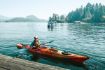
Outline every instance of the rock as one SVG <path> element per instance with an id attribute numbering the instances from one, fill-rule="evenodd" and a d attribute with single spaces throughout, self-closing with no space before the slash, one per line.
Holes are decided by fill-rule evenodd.
<path id="1" fill-rule="evenodd" d="M 34 62 L 30 61 L 17 58 L 15 58 L 8 56 L 0 54 L 0 70 L 65 70 L 65 69 L 60 67 L 48 65 L 47 64 L 43 64 L 36 62 Z"/>

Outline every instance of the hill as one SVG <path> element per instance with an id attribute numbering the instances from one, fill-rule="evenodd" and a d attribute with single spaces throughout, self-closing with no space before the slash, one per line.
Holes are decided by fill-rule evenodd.
<path id="1" fill-rule="evenodd" d="M 46 22 L 46 20 L 37 18 L 37 17 L 33 15 L 28 15 L 30 16 L 23 17 L 19 17 L 9 18 L 9 19 L 4 16 L 0 16 L 0 22 Z"/>

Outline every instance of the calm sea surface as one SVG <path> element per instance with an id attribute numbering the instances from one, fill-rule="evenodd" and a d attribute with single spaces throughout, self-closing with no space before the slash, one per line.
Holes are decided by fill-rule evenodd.
<path id="1" fill-rule="evenodd" d="M 25 49 L 20 50 L 16 48 L 16 44 L 19 43 L 30 44 L 33 40 L 33 38 L 36 34 L 39 38 L 41 43 L 45 43 L 53 40 L 53 42 L 52 43 L 48 43 L 49 46 L 47 47 L 53 47 L 57 48 L 61 50 L 66 50 L 66 51 L 78 54 L 89 56 L 90 58 L 89 60 L 85 61 L 85 67 L 69 64 L 59 63 L 61 62 L 56 62 L 49 60 L 44 59 L 40 59 L 36 62 L 58 66 L 62 67 L 69 70 L 105 70 L 105 26 L 103 25 L 99 25 L 81 24 L 63 23 L 59 23 L 53 24 L 53 26 L 48 28 L 47 25 L 47 23 L 40 22 L 38 23 L 30 22 L 26 23 L 22 22 L 20 23 L 16 22 L 10 23 L 6 23 L 0 22 L 0 53 L 3 54 L 8 55 L 14 57 L 18 57 L 29 60 L 33 60 L 31 59 L 31 55 L 27 53 Z"/>

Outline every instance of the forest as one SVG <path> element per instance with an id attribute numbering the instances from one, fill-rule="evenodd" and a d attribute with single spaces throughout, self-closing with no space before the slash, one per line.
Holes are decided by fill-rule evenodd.
<path id="1" fill-rule="evenodd" d="M 88 3 L 85 7 L 81 6 L 81 8 L 76 9 L 76 10 L 69 13 L 66 18 L 67 22 L 81 21 L 88 22 L 98 22 L 96 23 L 101 22 L 105 22 L 105 6 L 100 3 L 99 5 L 98 3 L 91 5 L 93 4 Z"/>
<path id="2" fill-rule="evenodd" d="M 88 3 L 87 5 L 83 7 L 82 5 L 79 9 L 78 7 L 77 9 L 72 11 L 67 14 L 67 16 L 61 15 L 62 16 L 58 16 L 58 14 L 53 14 L 53 16 L 48 19 L 53 21 L 60 22 L 65 22 L 72 23 L 76 21 L 79 21 L 93 23 L 100 23 L 105 22 L 105 6 L 100 3 L 98 4 L 99 3 L 94 4 Z"/>

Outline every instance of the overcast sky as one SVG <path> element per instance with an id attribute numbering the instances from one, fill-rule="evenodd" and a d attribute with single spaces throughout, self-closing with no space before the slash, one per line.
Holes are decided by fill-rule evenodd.
<path id="1" fill-rule="evenodd" d="M 101 3 L 105 5 L 105 0 L 0 0 L 0 15 L 2 15 L 10 17 L 17 17 L 15 16 L 20 17 L 24 17 L 28 15 L 34 15 L 40 18 L 47 19 L 49 19 L 47 18 L 53 14 L 51 13 L 56 13 L 61 15 L 62 14 L 67 15 L 71 10 L 75 10 L 77 8 L 81 7 L 82 4 L 84 6 L 89 2 L 93 4 L 94 3 Z"/>

